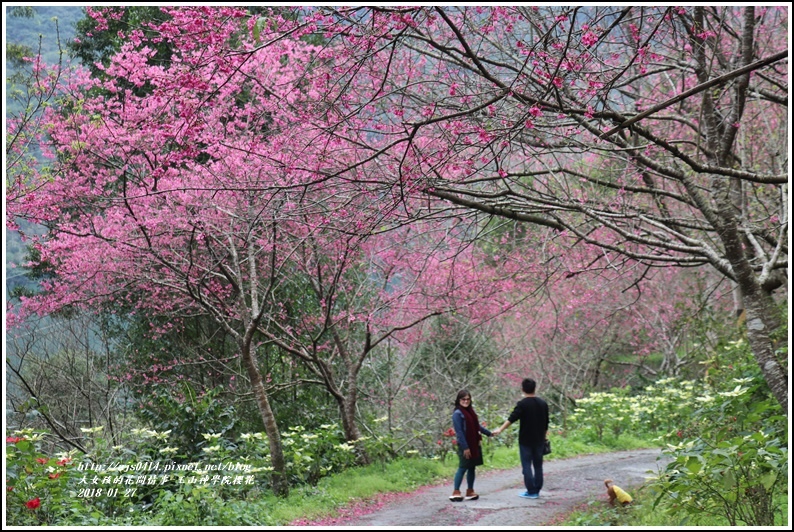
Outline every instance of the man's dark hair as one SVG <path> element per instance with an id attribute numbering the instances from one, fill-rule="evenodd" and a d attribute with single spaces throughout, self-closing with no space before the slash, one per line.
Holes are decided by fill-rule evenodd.
<path id="1" fill-rule="evenodd" d="M 522 382 L 522 389 L 524 393 L 531 394 L 535 392 L 536 387 L 536 383 L 533 379 L 525 378 Z"/>

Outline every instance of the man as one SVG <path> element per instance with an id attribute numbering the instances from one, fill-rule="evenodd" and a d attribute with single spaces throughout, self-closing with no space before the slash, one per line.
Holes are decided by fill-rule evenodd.
<path id="1" fill-rule="evenodd" d="M 507 421 L 499 428 L 493 431 L 493 435 L 498 435 L 516 421 L 520 419 L 519 434 L 519 449 L 526 491 L 519 493 L 520 497 L 531 499 L 539 499 L 539 493 L 543 485 L 543 453 L 549 422 L 548 405 L 543 399 L 535 395 L 536 383 L 533 379 L 526 378 L 522 382 L 522 391 L 523 399 L 517 402 Z"/>

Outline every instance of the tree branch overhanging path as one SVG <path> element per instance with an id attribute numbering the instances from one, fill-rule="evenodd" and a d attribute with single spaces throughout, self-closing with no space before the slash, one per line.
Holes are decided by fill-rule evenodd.
<path id="1" fill-rule="evenodd" d="M 345 56 L 360 72 L 377 67 L 377 50 L 402 47 L 404 61 L 423 65 L 400 73 L 395 70 L 384 94 L 375 96 L 362 84 L 357 89 L 402 119 L 404 147 L 391 159 L 401 175 L 410 174 L 418 192 L 444 199 L 459 207 L 557 229 L 586 243 L 654 267 L 709 265 L 735 284 L 737 298 L 748 317 L 748 337 L 763 373 L 783 408 L 787 410 L 787 372 L 768 335 L 780 324 L 770 294 L 787 284 L 788 176 L 786 165 L 787 78 L 780 67 L 789 54 L 768 23 L 777 15 L 771 11 L 746 8 L 704 9 L 602 8 L 566 10 L 513 8 L 478 9 L 462 7 L 409 10 L 395 23 L 382 11 L 371 10 L 363 24 L 352 17 L 326 28 L 327 34 L 336 29 L 343 46 L 354 35 L 371 39 L 372 46 L 364 52 L 345 47 Z M 757 219 L 750 204 L 762 195 L 772 200 L 756 206 L 765 214 Z M 749 144 L 774 132 L 772 142 Z M 618 126 L 604 132 L 604 122 L 615 121 Z M 607 25 L 613 16 L 623 22 Z"/>

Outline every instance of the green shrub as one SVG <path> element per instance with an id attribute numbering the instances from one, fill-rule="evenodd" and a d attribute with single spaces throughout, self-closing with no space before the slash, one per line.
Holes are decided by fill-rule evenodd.
<path id="1" fill-rule="evenodd" d="M 691 416 L 689 425 L 670 435 L 670 439 L 678 439 L 678 443 L 668 445 L 665 452 L 673 458 L 659 484 L 663 492 L 659 499 L 667 498 L 672 507 L 688 515 L 694 523 L 706 515 L 723 517 L 732 526 L 774 526 L 775 514 L 781 509 L 772 502 L 787 490 L 788 453 L 787 420 L 779 404 L 772 396 L 755 363 L 751 359 L 746 343 L 739 341 L 726 346 L 736 352 L 724 357 L 740 361 L 723 369 L 739 376 L 717 378 L 695 402 L 700 405 Z"/>
<path id="2" fill-rule="evenodd" d="M 700 389 L 695 382 L 667 377 L 642 390 L 636 391 L 630 388 L 614 389 L 609 392 L 596 392 L 577 400 L 576 407 L 568 419 L 568 431 L 587 441 L 603 443 L 614 446 L 618 438 L 625 435 L 631 435 L 640 439 L 650 439 L 661 435 L 678 426 L 691 415 L 693 400 Z"/>
<path id="3" fill-rule="evenodd" d="M 74 476 L 72 455 L 65 453 L 55 456 L 47 456 L 41 450 L 41 444 L 46 434 L 26 429 L 6 435 L 6 495 L 7 523 L 18 526 L 41 525 L 51 525 L 67 517 L 72 513 L 88 513 L 83 499 L 75 497 L 69 490 L 69 479 Z"/>

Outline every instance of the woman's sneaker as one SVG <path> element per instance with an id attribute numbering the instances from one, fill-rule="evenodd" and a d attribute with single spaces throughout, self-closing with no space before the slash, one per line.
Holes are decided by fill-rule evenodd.
<path id="1" fill-rule="evenodd" d="M 449 498 L 450 501 L 457 502 L 463 501 L 464 498 L 459 490 L 454 490 L 452 495 Z"/>
<path id="2" fill-rule="evenodd" d="M 467 489 L 465 500 L 477 500 L 479 497 L 479 495 L 475 493 L 473 489 Z"/>

